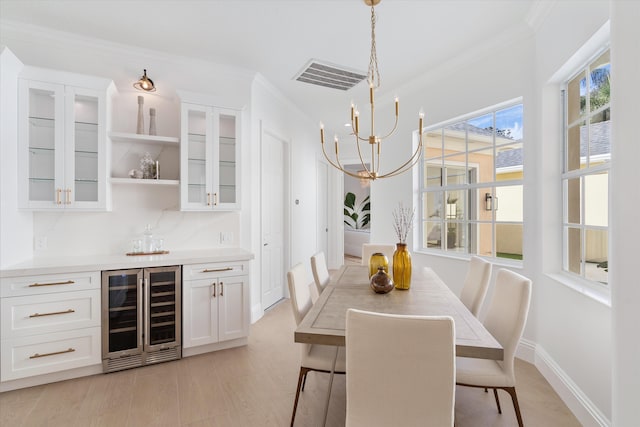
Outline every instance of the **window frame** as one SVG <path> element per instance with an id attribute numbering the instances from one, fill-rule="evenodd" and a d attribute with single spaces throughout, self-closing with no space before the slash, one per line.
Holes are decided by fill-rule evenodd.
<path id="1" fill-rule="evenodd" d="M 592 67 L 605 53 L 609 52 L 609 66 L 611 66 L 610 49 L 609 42 L 596 48 L 591 56 L 564 79 L 561 86 L 562 114 L 562 163 L 560 181 L 562 192 L 562 256 L 561 273 L 596 292 L 609 291 L 610 287 L 609 278 L 604 282 L 587 277 L 587 231 L 606 231 L 607 253 L 607 261 L 611 259 L 610 242 L 610 220 L 611 216 L 609 198 L 611 191 L 611 140 L 609 140 L 609 153 L 591 155 L 591 131 L 592 117 L 611 109 L 611 97 L 605 105 L 601 105 L 591 112 L 591 84 L 590 79 Z M 587 223 L 586 201 L 588 196 L 585 190 L 587 178 L 596 176 L 607 173 L 607 226 L 597 225 Z M 583 156 L 578 152 L 580 164 L 576 169 L 570 169 L 569 162 L 569 131 L 576 126 L 580 127 L 584 120 L 588 137 L 586 143 L 583 169 L 582 164 Z M 569 84 L 581 74 L 585 76 L 585 111 L 569 124 Z M 580 274 L 570 270 L 570 244 L 568 235 L 570 229 L 576 229 L 580 231 Z M 579 223 L 569 222 L 569 181 L 579 179 Z M 590 164 L 595 161 L 595 165 Z"/>
<path id="2" fill-rule="evenodd" d="M 482 150 L 475 149 L 469 150 L 469 135 L 466 121 L 492 114 L 493 124 L 495 128 L 496 113 L 519 105 L 523 107 L 522 119 L 524 119 L 524 108 L 523 97 L 518 97 L 491 106 L 422 128 L 423 138 L 432 130 L 444 130 L 449 126 L 459 123 L 465 123 L 465 150 L 457 155 L 445 155 L 446 145 L 441 143 L 442 150 L 438 157 L 425 155 L 420 163 L 417 184 L 418 224 L 414 247 L 415 252 L 457 258 L 469 258 L 473 256 L 481 256 L 500 264 L 521 267 L 524 260 L 497 256 L 497 224 L 516 224 L 521 226 L 524 238 L 524 211 L 521 221 L 499 221 L 495 209 L 490 220 L 480 220 L 478 214 L 473 220 L 468 217 L 470 193 L 482 189 L 482 193 L 488 192 L 495 198 L 498 188 L 520 186 L 522 190 L 522 203 L 524 203 L 524 150 L 525 136 L 513 144 L 519 144 L 522 151 L 522 163 L 519 170 L 523 175 L 518 179 L 497 180 L 497 156 L 499 148 L 510 144 L 496 141 L 499 136 L 494 130 L 492 137 L 493 167 L 491 181 L 479 180 L 473 183 L 469 183 L 469 173 L 474 168 L 479 169 L 479 162 L 469 160 L 469 155 Z M 429 247 L 426 241 L 426 226 L 429 216 L 425 210 L 426 198 L 429 193 L 433 193 L 442 198 L 441 205 L 451 191 L 462 191 L 464 195 L 463 209 L 468 213 L 455 221 L 465 234 L 462 250 L 451 250 L 447 248 L 446 240 L 440 240 L 439 247 Z M 476 230 L 475 249 L 470 253 L 470 233 L 473 227 L 477 228 L 483 224 L 491 226 L 491 255 L 481 254 L 479 249 L 481 244 L 480 231 Z M 457 165 L 462 164 L 466 169 L 465 183 L 446 185 L 446 174 L 444 170 L 448 164 Z M 429 165 L 442 168 L 441 174 L 441 186 L 430 188 L 426 181 L 426 169 Z M 448 221 L 441 212 L 437 221 L 441 223 L 440 235 L 445 238 Z M 484 199 L 477 194 L 476 211 L 483 210 Z M 464 156 L 464 162 L 448 159 L 459 158 Z M 522 249 L 524 259 L 524 243 Z"/>

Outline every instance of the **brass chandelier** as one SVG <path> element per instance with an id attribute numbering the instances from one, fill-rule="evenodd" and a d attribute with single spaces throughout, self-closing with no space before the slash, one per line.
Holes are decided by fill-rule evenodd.
<path id="1" fill-rule="evenodd" d="M 399 99 L 395 97 L 395 122 L 393 128 L 387 135 L 379 136 L 375 134 L 375 117 L 374 90 L 380 87 L 380 74 L 378 68 L 375 37 L 375 29 L 376 17 L 374 7 L 382 0 L 364 0 L 365 4 L 371 7 L 371 51 L 367 77 L 369 85 L 369 92 L 371 115 L 370 135 L 366 137 L 360 136 L 359 119 L 360 113 L 352 101 L 351 108 L 351 125 L 352 133 L 355 137 L 356 146 L 362 169 L 356 173 L 345 169 L 339 158 L 339 141 L 337 136 L 334 137 L 335 155 L 335 161 L 329 157 L 325 149 L 324 126 L 320 124 L 320 133 L 323 155 L 331 165 L 345 174 L 358 179 L 371 181 L 382 178 L 392 177 L 403 173 L 411 169 L 420 159 L 423 144 L 422 133 L 424 114 L 420 110 L 419 117 L 419 141 L 416 150 L 408 160 L 397 168 L 385 173 L 380 173 L 382 142 L 393 134 L 397 128 L 399 115 Z M 361 146 L 362 143 L 369 143 L 371 151 L 371 164 L 367 167 L 368 162 L 363 158 Z"/>

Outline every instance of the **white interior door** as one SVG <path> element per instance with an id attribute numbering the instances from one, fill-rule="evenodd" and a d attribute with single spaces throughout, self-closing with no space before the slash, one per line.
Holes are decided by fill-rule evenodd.
<path id="1" fill-rule="evenodd" d="M 328 211 L 329 207 L 328 198 L 328 166 L 325 162 L 317 161 L 317 218 L 317 250 L 324 252 L 326 260 L 329 257 L 328 252 Z"/>
<path id="2" fill-rule="evenodd" d="M 262 270 L 261 274 L 262 292 L 262 308 L 266 309 L 284 297 L 284 283 L 285 279 L 284 270 L 284 241 L 285 235 L 284 224 L 285 212 L 284 208 L 285 178 L 285 152 L 286 142 L 263 130 L 262 135 L 261 176 L 262 224 Z"/>

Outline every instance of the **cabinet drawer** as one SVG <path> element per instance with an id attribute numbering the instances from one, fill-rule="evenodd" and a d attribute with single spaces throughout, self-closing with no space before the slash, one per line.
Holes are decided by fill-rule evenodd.
<path id="1" fill-rule="evenodd" d="M 211 278 L 217 278 L 229 276 L 235 276 L 248 274 L 248 267 L 246 262 L 240 261 L 235 262 L 219 263 L 193 264 L 183 266 L 183 274 L 184 280 Z"/>
<path id="2" fill-rule="evenodd" d="M 101 364 L 101 352 L 100 343 L 101 331 L 99 327 L 69 331 L 11 339 L 2 341 L 1 380 L 6 381 L 92 365 Z"/>
<path id="3" fill-rule="evenodd" d="M 6 298 L 2 298 L 1 304 L 2 322 L 1 339 L 8 339 L 16 337 L 43 334 L 74 329 L 100 326 L 100 289 L 43 295 L 25 296 Z"/>
<path id="4" fill-rule="evenodd" d="M 38 275 L 6 278 L 0 279 L 0 296 L 5 297 L 44 294 L 92 289 L 100 289 L 101 285 L 100 272 L 83 272 L 77 273 L 46 275 Z"/>

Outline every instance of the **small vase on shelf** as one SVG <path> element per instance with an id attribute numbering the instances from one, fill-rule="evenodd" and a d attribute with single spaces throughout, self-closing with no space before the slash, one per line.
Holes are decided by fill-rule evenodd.
<path id="1" fill-rule="evenodd" d="M 138 101 L 138 105 L 137 126 L 137 134 L 144 134 L 144 117 L 143 112 L 144 98 L 143 96 L 139 96 L 137 97 Z"/>
<path id="2" fill-rule="evenodd" d="M 407 290 L 409 289 L 411 284 L 412 266 L 411 257 L 406 243 L 396 243 L 396 249 L 393 256 L 393 280 L 396 289 Z"/>
<path id="3" fill-rule="evenodd" d="M 151 107 L 149 111 L 150 117 L 149 135 L 156 135 L 156 109 Z"/>

